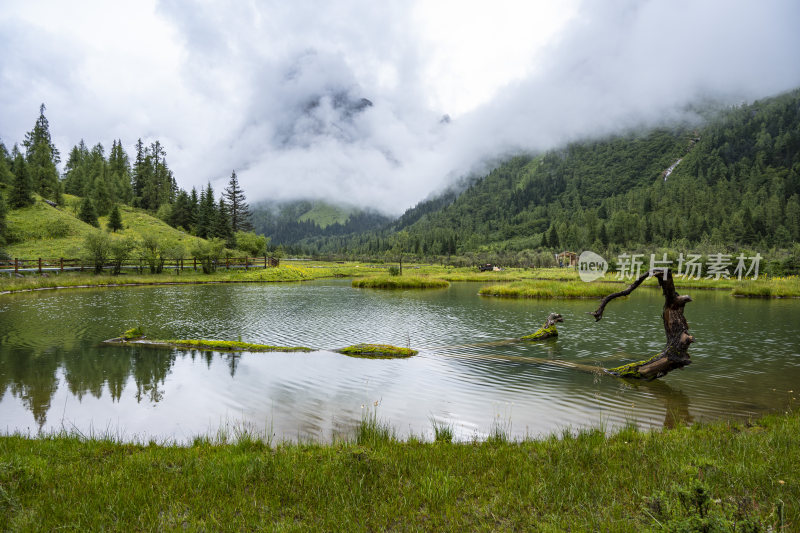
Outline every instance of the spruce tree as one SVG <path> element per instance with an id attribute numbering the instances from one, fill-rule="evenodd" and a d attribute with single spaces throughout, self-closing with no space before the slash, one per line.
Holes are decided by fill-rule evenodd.
<path id="1" fill-rule="evenodd" d="M 121 140 L 114 140 L 108 160 L 108 177 L 112 190 L 112 194 L 119 203 L 132 204 L 133 192 L 131 178 L 131 174 L 128 156 L 122 146 Z"/>
<path id="2" fill-rule="evenodd" d="M 32 186 L 27 164 L 16 146 L 14 148 L 15 155 L 13 167 L 14 181 L 10 195 L 10 199 L 9 203 L 12 208 L 20 208 L 32 205 L 35 201 L 32 195 Z"/>
<path id="3" fill-rule="evenodd" d="M 14 176 L 10 169 L 11 166 L 9 156 L 6 148 L 2 142 L 0 142 L 0 183 L 9 185 L 13 183 Z"/>
<path id="4" fill-rule="evenodd" d="M 215 215 L 212 230 L 213 236 L 221 239 L 225 241 L 227 246 L 231 247 L 235 247 L 234 234 L 231 224 L 229 208 L 225 202 L 224 198 L 220 198 L 218 206 Z"/>
<path id="5" fill-rule="evenodd" d="M 99 223 L 93 202 L 91 200 L 87 195 L 83 199 L 80 205 L 78 216 L 79 219 L 95 227 L 99 227 Z"/>
<path id="6" fill-rule="evenodd" d="M 7 211 L 6 204 L 4 198 L 2 194 L 0 194 L 0 246 L 6 243 L 6 232 L 7 226 L 6 217 Z"/>
<path id="7" fill-rule="evenodd" d="M 216 208 L 213 190 L 209 182 L 207 188 L 201 191 L 198 209 L 198 219 L 196 231 L 197 236 L 204 238 L 208 238 L 213 237 L 213 228 L 216 216 Z"/>
<path id="8" fill-rule="evenodd" d="M 223 194 L 229 208 L 231 225 L 233 232 L 242 231 L 252 231 L 253 227 L 250 219 L 251 215 L 244 192 L 239 185 L 237 175 L 233 170 L 228 185 Z"/>
<path id="9" fill-rule="evenodd" d="M 548 243 L 551 248 L 556 249 L 560 248 L 560 243 L 557 231 L 556 230 L 555 225 L 552 225 L 549 234 L 548 239 Z"/>
<path id="10" fill-rule="evenodd" d="M 110 214 L 107 226 L 110 231 L 114 232 L 123 229 L 122 217 L 117 204 L 115 204 Z"/>
<path id="11" fill-rule="evenodd" d="M 40 114 L 32 131 L 26 134 L 26 138 L 23 144 L 26 148 L 26 159 L 30 167 L 29 172 L 34 190 L 43 196 L 57 203 L 61 203 L 61 186 L 56 166 L 60 161 L 59 153 L 52 141 L 49 130 L 49 123 L 44 115 L 45 105 L 41 103 Z"/>
<path id="12" fill-rule="evenodd" d="M 90 155 L 88 149 L 82 139 L 79 144 L 73 147 L 69 155 L 65 168 L 63 179 L 64 192 L 74 195 L 83 197 L 87 195 L 90 187 L 88 179 L 87 167 Z"/>

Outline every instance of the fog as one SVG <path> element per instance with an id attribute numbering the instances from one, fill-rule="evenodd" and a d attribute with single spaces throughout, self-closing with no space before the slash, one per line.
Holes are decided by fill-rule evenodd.
<path id="1" fill-rule="evenodd" d="M 796 2 L 677 1 L 545 2 L 418 2 L 273 2 L 197 3 L 181 1 L 83 4 L 78 10 L 58 3 L 9 1 L 0 16 L 0 139 L 9 147 L 33 127 L 40 102 L 45 102 L 54 140 L 64 155 L 83 137 L 89 145 L 121 138 L 130 155 L 137 138 L 162 141 L 179 185 L 185 189 L 211 182 L 218 191 L 235 168 L 249 200 L 319 199 L 375 208 L 394 215 L 469 173 L 481 172 L 506 155 L 552 149 L 570 141 L 695 118 L 687 109 L 692 102 L 713 100 L 728 105 L 761 98 L 800 86 L 800 5 Z"/>

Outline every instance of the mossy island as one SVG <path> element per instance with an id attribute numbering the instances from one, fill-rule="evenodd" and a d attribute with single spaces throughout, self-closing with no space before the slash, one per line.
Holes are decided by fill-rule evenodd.
<path id="1" fill-rule="evenodd" d="M 448 288 L 450 283 L 444 279 L 427 276 L 399 276 L 386 275 L 382 276 L 372 276 L 353 280 L 352 287 L 359 288 L 386 289 L 435 289 Z"/>
<path id="2" fill-rule="evenodd" d="M 418 354 L 417 350 L 384 344 L 362 344 L 364 343 L 350 346 L 337 350 L 336 352 L 353 357 L 372 358 L 407 358 Z"/>
<path id="3" fill-rule="evenodd" d="M 556 328 L 556 323 L 563 322 L 563 317 L 557 313 L 551 313 L 547 318 L 545 322 L 535 333 L 521 337 L 521 340 L 526 341 L 531 341 L 542 340 L 558 336 L 558 332 Z"/>
<path id="4" fill-rule="evenodd" d="M 313 348 L 303 347 L 291 347 L 260 344 L 237 341 L 226 341 L 202 339 L 169 339 L 165 340 L 155 339 L 149 339 L 145 337 L 141 328 L 137 327 L 127 330 L 122 336 L 103 341 L 104 344 L 119 345 L 142 345 L 159 348 L 175 348 L 185 350 L 209 350 L 225 352 L 312 352 Z"/>

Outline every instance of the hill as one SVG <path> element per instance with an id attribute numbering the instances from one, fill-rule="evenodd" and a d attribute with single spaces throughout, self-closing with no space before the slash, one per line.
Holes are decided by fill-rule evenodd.
<path id="1" fill-rule="evenodd" d="M 415 206 L 398 220 L 380 230 L 364 233 L 348 240 L 317 238 L 301 242 L 310 252 L 331 253 L 344 246 L 350 253 L 373 253 L 400 248 L 419 257 L 480 252 L 514 253 L 529 250 L 629 249 L 660 247 L 687 250 L 695 246 L 746 247 L 763 250 L 775 247 L 788 248 L 800 240 L 800 89 L 768 99 L 712 112 L 704 125 L 678 124 L 646 131 L 635 131 L 612 138 L 582 141 L 542 154 L 521 154 L 503 163 L 458 194 L 450 192 Z"/>
<path id="2" fill-rule="evenodd" d="M 72 195 L 64 195 L 64 206 L 53 207 L 36 195 L 36 200 L 33 206 L 8 211 L 7 218 L 7 244 L 3 249 L 9 257 L 30 258 L 74 258 L 81 254 L 85 237 L 97 229 L 78 219 L 77 215 L 80 198 Z M 124 229 L 113 234 L 116 238 L 131 237 L 138 239 L 145 235 L 152 235 L 164 240 L 183 244 L 187 250 L 200 239 L 173 228 L 141 209 L 123 205 L 120 208 Z M 105 229 L 109 217 L 99 217 L 100 227 Z"/>

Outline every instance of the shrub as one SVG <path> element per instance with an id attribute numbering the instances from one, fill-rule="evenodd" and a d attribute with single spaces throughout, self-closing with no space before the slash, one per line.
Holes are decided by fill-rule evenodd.
<path id="1" fill-rule="evenodd" d="M 112 244 L 110 236 L 106 233 L 101 231 L 93 231 L 86 235 L 84 242 L 84 255 L 94 264 L 94 271 L 98 274 L 102 272 L 104 266 L 108 261 L 111 254 L 111 250 Z"/>
<path id="2" fill-rule="evenodd" d="M 110 247 L 109 253 L 112 266 L 112 274 L 117 275 L 120 273 L 122 264 L 130 257 L 137 244 L 134 239 L 130 237 L 126 238 L 112 240 Z"/>
<path id="3" fill-rule="evenodd" d="M 217 238 L 213 238 L 206 241 L 199 241 L 191 248 L 191 255 L 201 262 L 203 272 L 207 274 L 215 272 L 217 264 L 224 251 L 224 241 Z"/>
<path id="4" fill-rule="evenodd" d="M 261 256 L 266 254 L 266 249 L 268 242 L 268 238 L 261 235 L 257 235 L 252 232 L 245 232 L 239 231 L 235 233 L 236 248 L 244 252 L 249 256 Z"/>

